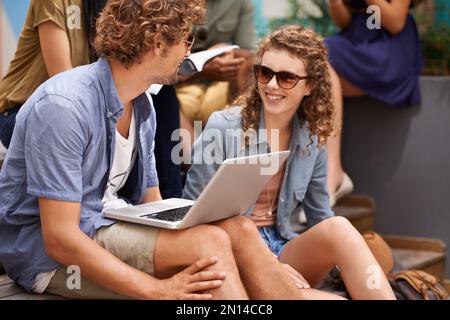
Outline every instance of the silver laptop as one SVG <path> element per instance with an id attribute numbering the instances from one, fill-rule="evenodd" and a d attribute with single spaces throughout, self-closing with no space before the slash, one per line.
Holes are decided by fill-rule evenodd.
<path id="1" fill-rule="evenodd" d="M 290 154 L 290 150 L 272 153 L 225 160 L 196 201 L 184 199 L 173 198 L 160 201 L 117 209 L 106 210 L 103 215 L 108 218 L 169 229 L 183 229 L 197 225 L 225 219 L 242 213 L 248 210 L 252 204 L 256 202 L 259 195 L 273 175 L 277 173 Z"/>

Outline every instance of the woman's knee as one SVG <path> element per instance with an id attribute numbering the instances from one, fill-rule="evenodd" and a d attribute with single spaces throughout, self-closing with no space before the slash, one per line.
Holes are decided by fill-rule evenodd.
<path id="1" fill-rule="evenodd" d="M 346 246 L 352 243 L 359 243 L 364 242 L 363 238 L 350 222 L 347 218 L 336 216 L 327 219 L 323 221 L 317 225 L 317 231 L 321 233 L 321 238 L 325 240 L 326 244 L 333 247 L 337 245 L 339 246 L 346 245 Z"/>

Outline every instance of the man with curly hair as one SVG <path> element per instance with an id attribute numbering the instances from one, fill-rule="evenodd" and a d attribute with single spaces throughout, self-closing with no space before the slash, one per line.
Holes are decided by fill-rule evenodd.
<path id="1" fill-rule="evenodd" d="M 163 230 L 141 225 L 111 221 L 103 217 L 102 211 L 106 208 L 161 200 L 154 158 L 155 111 L 146 90 L 154 83 L 172 84 L 177 81 L 178 68 L 192 46 L 191 25 L 200 21 L 204 12 L 204 0 L 109 0 L 97 23 L 97 34 L 93 45 L 100 57 L 98 62 L 62 73 L 48 80 L 36 90 L 19 111 L 9 151 L 0 175 L 0 261 L 11 278 L 28 291 L 55 294 L 70 298 L 99 299 L 133 298 L 150 299 L 200 299 L 299 298 L 297 288 L 286 270 L 264 246 L 256 229 L 248 219 L 239 217 L 208 225 L 203 225 L 180 231 Z M 250 242 L 256 243 L 251 248 L 246 244 Z"/>

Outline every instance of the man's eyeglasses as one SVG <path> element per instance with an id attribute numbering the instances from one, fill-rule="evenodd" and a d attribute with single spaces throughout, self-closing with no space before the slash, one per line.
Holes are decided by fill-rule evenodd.
<path id="1" fill-rule="evenodd" d="M 188 38 L 183 40 L 188 46 L 187 47 L 187 51 L 190 51 L 192 48 L 194 44 L 195 40 L 195 36 L 193 34 L 189 34 Z"/>
<path id="2" fill-rule="evenodd" d="M 293 73 L 286 71 L 275 72 L 269 68 L 261 65 L 255 64 L 253 67 L 253 72 L 256 80 L 260 83 L 266 84 L 270 82 L 274 76 L 276 76 L 276 80 L 279 86 L 284 89 L 292 89 L 297 85 L 300 80 L 309 79 L 313 77 L 309 76 L 299 76 Z"/>

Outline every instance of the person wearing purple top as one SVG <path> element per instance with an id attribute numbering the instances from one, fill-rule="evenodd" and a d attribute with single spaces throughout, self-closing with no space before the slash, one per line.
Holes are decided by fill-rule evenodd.
<path id="1" fill-rule="evenodd" d="M 416 105 L 420 102 L 419 76 L 422 68 L 422 58 L 419 39 L 415 22 L 408 10 L 419 1 L 411 0 L 329 0 L 328 4 L 331 17 L 334 22 L 343 31 L 325 39 L 329 54 L 330 63 L 336 76 L 334 83 L 334 95 L 337 125 L 337 135 L 328 142 L 329 163 L 328 176 L 328 186 L 332 199 L 336 199 L 352 190 L 352 184 L 348 177 L 343 171 L 340 159 L 340 132 L 342 121 L 342 96 L 349 97 L 368 95 L 392 106 L 401 107 Z M 373 17 L 377 16 L 367 8 L 373 5 L 377 6 L 380 14 L 379 29 Z"/>

